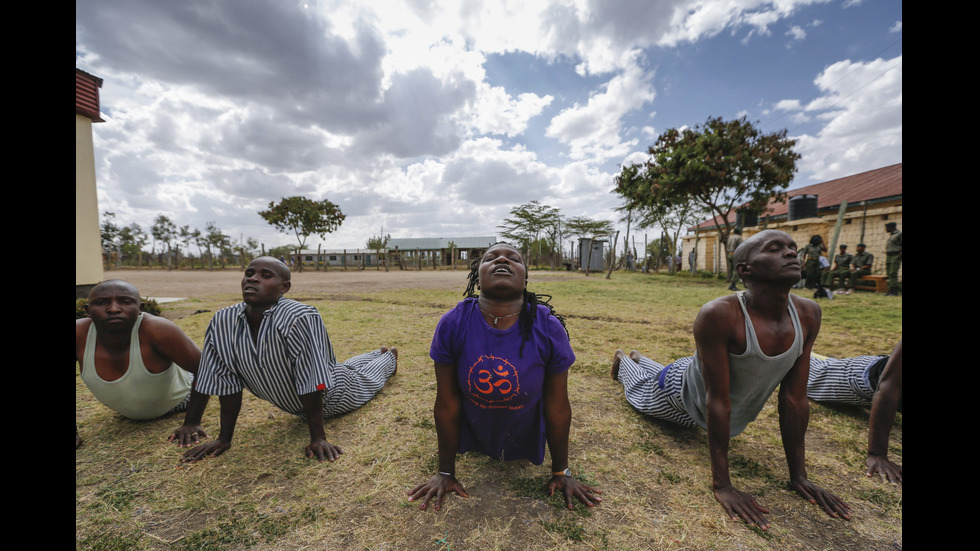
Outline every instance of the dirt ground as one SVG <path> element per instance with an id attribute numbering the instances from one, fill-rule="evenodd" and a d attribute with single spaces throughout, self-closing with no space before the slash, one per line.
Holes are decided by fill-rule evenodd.
<path id="1" fill-rule="evenodd" d="M 352 292 L 366 292 L 401 288 L 464 289 L 466 272 L 462 270 L 392 270 L 387 272 L 370 269 L 362 270 L 352 270 L 332 269 L 328 271 L 316 271 L 308 269 L 301 273 L 294 270 L 292 277 L 293 293 L 312 294 L 316 295 Z M 228 269 L 210 272 L 205 270 L 114 270 L 106 272 L 106 278 L 122 279 L 135 285 L 143 295 L 155 298 L 167 297 L 200 298 L 224 294 L 239 294 L 242 271 Z"/>

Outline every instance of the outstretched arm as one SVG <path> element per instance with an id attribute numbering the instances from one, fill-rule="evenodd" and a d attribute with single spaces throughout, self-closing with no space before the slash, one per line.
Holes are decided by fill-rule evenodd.
<path id="1" fill-rule="evenodd" d="M 544 385 L 544 414 L 547 440 L 552 460 L 552 476 L 547 486 L 550 497 L 556 489 L 563 491 L 565 504 L 569 509 L 573 508 L 573 497 L 590 507 L 603 501 L 597 494 L 602 492 L 582 483 L 573 477 L 554 473 L 560 473 L 569 467 L 568 460 L 568 444 L 571 420 L 571 410 L 567 390 L 567 382 L 568 370 L 558 374 L 546 374 Z"/>
<path id="2" fill-rule="evenodd" d="M 310 443 L 305 449 L 305 455 L 309 458 L 315 457 L 321 462 L 327 460 L 333 462 L 344 452 L 338 447 L 326 440 L 323 415 L 323 392 L 317 391 L 312 393 L 299 396 L 308 423 L 310 434 Z"/>
<path id="3" fill-rule="evenodd" d="M 417 486 L 408 492 L 408 501 L 422 499 L 419 509 L 425 510 L 430 500 L 435 499 L 435 510 L 440 510 L 443 498 L 453 491 L 464 498 L 469 496 L 455 476 L 455 462 L 460 440 L 462 398 L 457 381 L 456 366 L 436 363 L 435 368 L 437 384 L 437 395 L 434 407 L 434 416 L 438 440 L 438 472 L 428 481 Z"/>
<path id="4" fill-rule="evenodd" d="M 879 380 L 878 386 L 873 397 L 870 420 L 868 454 L 866 461 L 868 468 L 867 475 L 870 477 L 877 472 L 888 481 L 894 483 L 902 483 L 902 466 L 889 461 L 887 456 L 889 435 L 893 424 L 899 400 L 902 395 L 902 341 L 900 340 L 886 364 Z"/>
<path id="5" fill-rule="evenodd" d="M 730 478 L 728 458 L 731 413 L 730 384 L 729 342 L 733 337 L 732 328 L 740 319 L 732 313 L 732 304 L 716 301 L 704 306 L 695 321 L 694 332 L 706 393 L 706 412 L 709 452 L 711 464 L 713 494 L 731 519 L 739 518 L 766 531 L 771 526 L 764 515 L 770 511 L 758 503 L 754 497 L 733 487 Z"/>
<path id="6" fill-rule="evenodd" d="M 811 503 L 819 504 L 829 516 L 849 519 L 849 506 L 839 498 L 816 485 L 808 480 L 805 465 L 805 434 L 808 426 L 809 414 L 809 402 L 806 395 L 806 388 L 809 370 L 811 350 L 820 326 L 821 314 L 819 306 L 812 301 L 804 300 L 795 301 L 805 336 L 803 352 L 794 365 L 781 382 L 778 399 L 779 423 L 785 453 L 790 474 L 790 486 Z"/>
<path id="7" fill-rule="evenodd" d="M 218 438 L 212 442 L 197 446 L 184 453 L 181 462 L 195 462 L 208 457 L 216 457 L 222 454 L 230 448 L 232 439 L 242 403 L 242 392 L 219 396 L 220 414 L 220 430 Z"/>

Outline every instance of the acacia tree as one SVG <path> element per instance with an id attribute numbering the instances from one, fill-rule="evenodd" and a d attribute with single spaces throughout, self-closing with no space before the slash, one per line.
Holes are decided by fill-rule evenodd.
<path id="1" fill-rule="evenodd" d="M 298 240 L 297 259 L 299 259 L 302 250 L 309 235 L 314 234 L 324 238 L 327 233 L 331 233 L 339 227 L 346 217 L 337 205 L 328 200 L 316 201 L 300 196 L 292 196 L 281 200 L 279 204 L 270 201 L 268 210 L 257 213 L 282 233 L 293 232 Z M 299 268 L 302 272 L 302 264 L 300 260 Z"/>
<path id="2" fill-rule="evenodd" d="M 230 241 L 228 236 L 224 234 L 216 225 L 215 221 L 211 221 L 207 223 L 204 234 L 202 235 L 208 256 L 208 269 L 213 270 L 213 251 L 217 251 L 219 254 L 225 251 Z M 224 257 L 222 254 L 222 267 L 224 267 Z"/>
<path id="3" fill-rule="evenodd" d="M 139 225 L 135 222 L 121 229 L 119 234 L 120 238 L 121 250 L 124 257 L 132 257 L 134 254 L 137 258 L 137 267 L 142 268 L 142 261 L 143 247 L 148 243 L 148 237 Z"/>
<path id="4" fill-rule="evenodd" d="M 151 229 L 151 233 L 156 241 L 162 242 L 166 247 L 166 260 L 167 269 L 170 270 L 172 266 L 172 245 L 178 234 L 176 225 L 166 216 L 161 214 L 155 220 L 154 224 Z"/>
<path id="5" fill-rule="evenodd" d="M 684 195 L 668 195 L 666 188 L 646 187 L 646 193 L 637 198 L 624 196 L 621 190 L 637 189 L 647 184 L 641 180 L 647 178 L 646 166 L 638 164 L 622 167 L 621 173 L 616 177 L 616 187 L 613 192 L 622 196 L 626 202 L 618 210 L 630 213 L 635 226 L 642 229 L 659 227 L 667 238 L 664 243 L 668 253 L 672 256 L 676 254 L 677 241 L 684 228 L 694 224 L 708 212 L 705 208 L 694 196 Z M 673 273 L 673 264 L 670 264 L 671 273 Z"/>
<path id="6" fill-rule="evenodd" d="M 103 256 L 106 270 L 112 268 L 113 264 L 113 255 L 118 251 L 121 228 L 115 222 L 115 213 L 111 212 L 106 212 L 103 216 L 103 220 L 100 226 L 100 234 Z"/>
<path id="7" fill-rule="evenodd" d="M 390 234 L 386 234 L 382 236 L 373 236 L 369 238 L 366 244 L 366 249 L 374 250 L 378 255 L 379 262 L 377 268 L 380 272 L 381 263 L 380 260 L 382 256 L 382 252 L 386 249 L 387 245 L 390 240 Z M 384 262 L 386 272 L 389 272 L 387 261 Z"/>
<path id="8" fill-rule="evenodd" d="M 501 237 L 518 242 L 525 253 L 529 252 L 532 245 L 537 244 L 537 256 L 535 260 L 535 265 L 540 264 L 541 250 L 541 232 L 545 232 L 549 238 L 546 242 L 547 251 L 552 260 L 552 267 L 554 267 L 554 258 L 553 252 L 556 242 L 553 238 L 560 226 L 561 217 L 558 209 L 534 200 L 511 209 L 509 217 L 504 219 L 504 223 L 498 227 L 501 231 Z"/>
<path id="9" fill-rule="evenodd" d="M 730 121 L 709 117 L 704 124 L 682 130 L 672 128 L 665 131 L 648 151 L 651 156 L 643 175 L 617 178 L 615 192 L 622 196 L 629 205 L 650 207 L 670 211 L 690 200 L 713 214 L 720 227 L 721 241 L 727 249 L 727 238 L 734 222 L 728 219 L 729 213 L 740 207 L 762 214 L 771 200 L 785 201 L 785 191 L 797 169 L 796 162 L 801 156 L 792 149 L 796 141 L 788 138 L 786 129 L 767 134 L 760 131 L 744 117 Z"/>

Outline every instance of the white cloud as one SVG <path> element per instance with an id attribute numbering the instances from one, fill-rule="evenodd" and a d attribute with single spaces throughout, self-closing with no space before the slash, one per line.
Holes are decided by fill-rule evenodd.
<path id="1" fill-rule="evenodd" d="M 622 119 L 629 112 L 642 107 L 654 99 L 655 93 L 650 81 L 652 75 L 643 71 L 638 65 L 634 64 L 605 83 L 605 91 L 593 94 L 586 105 L 576 104 L 553 118 L 546 132 L 547 136 L 557 139 L 570 147 L 569 157 L 576 160 L 589 159 L 601 161 L 626 154 L 637 140 L 624 142 L 620 135 L 623 124 Z"/>
<path id="2" fill-rule="evenodd" d="M 893 26 L 889 28 L 889 32 L 894 33 L 903 31 L 902 30 L 902 22 L 903 21 L 899 20 Z"/>
<path id="3" fill-rule="evenodd" d="M 806 31 L 802 27 L 793 25 L 785 34 L 790 37 L 797 41 L 802 40 L 806 37 Z"/>
<path id="4" fill-rule="evenodd" d="M 902 161 L 902 55 L 891 59 L 877 59 L 867 62 L 840 61 L 827 67 L 814 81 L 823 95 L 813 100 L 805 107 L 806 113 L 820 117 L 827 122 L 815 135 L 804 134 L 797 137 L 799 141 L 798 150 L 803 156 L 800 165 L 801 170 L 812 173 L 815 181 L 822 181 Z"/>

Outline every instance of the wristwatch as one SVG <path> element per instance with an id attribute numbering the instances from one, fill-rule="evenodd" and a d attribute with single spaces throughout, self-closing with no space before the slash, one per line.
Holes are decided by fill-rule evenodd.
<path id="1" fill-rule="evenodd" d="M 554 476 L 564 476 L 571 477 L 572 475 L 570 468 L 567 468 L 562 471 L 553 471 L 552 474 Z"/>

